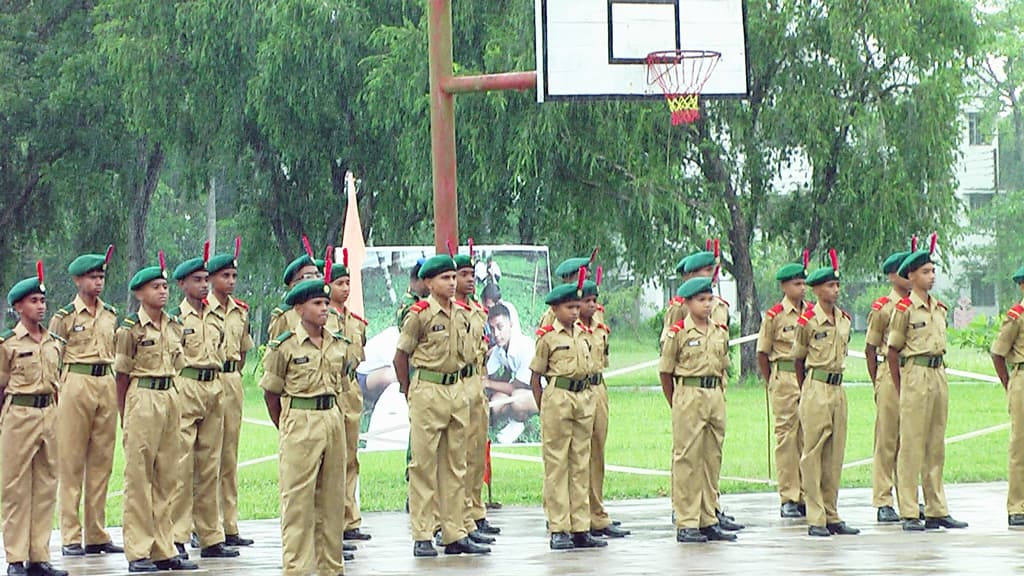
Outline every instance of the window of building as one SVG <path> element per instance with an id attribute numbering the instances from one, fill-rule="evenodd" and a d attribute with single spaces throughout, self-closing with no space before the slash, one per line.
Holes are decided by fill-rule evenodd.
<path id="1" fill-rule="evenodd" d="M 996 292 L 994 284 L 989 283 L 984 281 L 981 276 L 973 276 L 971 279 L 971 298 L 973 306 L 996 306 Z"/>
<path id="2" fill-rule="evenodd" d="M 969 134 L 969 144 L 974 146 L 987 144 L 983 131 L 981 115 L 975 111 L 967 114 Z"/>
<path id="3" fill-rule="evenodd" d="M 991 203 L 993 199 L 993 194 L 983 193 L 973 193 L 968 195 L 969 207 L 971 211 L 983 208 Z"/>

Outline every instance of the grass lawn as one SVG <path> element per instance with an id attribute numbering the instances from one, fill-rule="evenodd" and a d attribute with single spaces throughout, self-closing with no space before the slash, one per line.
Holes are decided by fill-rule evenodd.
<path id="1" fill-rule="evenodd" d="M 670 414 L 657 383 L 656 369 L 650 368 L 609 379 L 611 420 L 606 460 L 608 464 L 666 471 L 670 464 L 671 436 Z M 728 391 L 728 422 L 722 476 L 756 479 L 767 478 L 767 428 L 764 389 L 758 385 L 731 385 Z M 945 477 L 948 483 L 1006 479 L 1008 429 L 947 446 Z M 948 437 L 1008 422 L 1005 396 L 1000 386 L 956 381 L 950 384 Z M 364 510 L 400 510 L 405 502 L 404 452 L 378 452 L 361 454 L 362 502 Z M 502 504 L 539 505 L 541 497 L 542 464 L 493 458 L 493 495 Z M 277 459 L 240 469 L 240 512 L 243 519 L 278 517 Z M 846 455 L 847 463 L 869 458 L 872 452 L 874 407 L 871 386 L 853 385 L 846 388 L 849 406 L 849 427 Z M 604 489 L 609 500 L 667 495 L 668 477 L 609 472 Z M 613 369 L 656 359 L 657 338 L 614 334 L 611 348 Z M 276 454 L 278 433 L 271 427 L 248 422 L 243 424 L 240 462 Z M 261 394 L 249 365 L 246 377 L 245 418 L 268 423 Z M 987 356 L 972 351 L 950 350 L 949 366 L 964 370 L 992 374 Z M 843 486 L 870 486 L 871 467 L 867 464 L 844 471 Z M 772 487 L 758 483 L 722 481 L 723 492 L 772 491 Z M 863 359 L 849 358 L 846 373 L 850 382 L 868 382 Z M 110 491 L 120 491 L 122 484 L 123 461 L 119 442 Z M 122 499 L 119 495 L 108 500 L 108 517 L 111 524 L 120 524 Z M 538 447 L 497 448 L 493 451 L 539 457 Z M 863 335 L 855 335 L 850 350 L 863 350 Z"/>

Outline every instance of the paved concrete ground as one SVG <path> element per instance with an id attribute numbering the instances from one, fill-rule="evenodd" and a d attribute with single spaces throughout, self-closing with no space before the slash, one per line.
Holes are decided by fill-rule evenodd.
<path id="1" fill-rule="evenodd" d="M 952 514 L 972 524 L 968 530 L 904 533 L 898 525 L 876 525 L 868 489 L 850 489 L 841 492 L 840 512 L 848 523 L 864 530 L 860 536 L 808 538 L 804 523 L 780 519 L 775 494 L 725 495 L 724 508 L 747 526 L 736 543 L 676 544 L 667 499 L 610 502 L 611 514 L 634 532 L 632 537 L 612 541 L 605 549 L 553 552 L 548 549 L 541 508 L 509 508 L 492 512 L 491 521 L 504 529 L 490 556 L 417 559 L 412 556 L 407 517 L 400 513 L 366 513 L 363 528 L 374 535 L 372 540 L 359 546 L 357 560 L 346 565 L 348 575 L 391 575 L 421 573 L 463 575 L 514 576 L 596 574 L 807 574 L 974 574 L 995 575 L 1024 573 L 1024 532 L 1006 528 L 1005 483 L 946 486 Z M 280 574 L 279 524 L 277 520 L 243 522 L 242 534 L 257 540 L 255 547 L 243 549 L 241 557 L 233 560 L 198 560 L 205 574 L 258 576 Z M 61 559 L 57 533 L 52 539 L 55 562 L 75 575 L 128 574 L 123 556 Z M 120 542 L 120 530 L 114 530 L 115 540 Z"/>

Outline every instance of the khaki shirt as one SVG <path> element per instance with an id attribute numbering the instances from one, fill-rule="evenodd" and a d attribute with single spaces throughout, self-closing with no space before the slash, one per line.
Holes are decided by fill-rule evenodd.
<path id="1" fill-rule="evenodd" d="M 187 300 L 183 300 L 180 306 L 180 312 L 179 319 L 182 324 L 182 347 L 185 366 L 196 368 L 221 368 L 225 360 L 223 345 L 225 338 L 223 328 L 226 320 L 204 299 L 204 306 L 202 311 L 195 310 Z"/>
<path id="2" fill-rule="evenodd" d="M 724 376 L 729 366 L 729 356 L 728 345 L 729 335 L 728 328 L 723 324 L 709 323 L 703 332 L 691 322 L 682 319 L 667 330 L 665 342 L 662 349 L 658 368 L 659 372 L 681 377 Z"/>
<path id="3" fill-rule="evenodd" d="M 598 322 L 592 317 L 590 325 L 586 327 L 591 330 L 585 333 L 585 338 L 590 342 L 591 348 L 591 366 L 589 370 L 589 374 L 600 374 L 609 366 L 608 343 L 611 330 L 606 324 Z"/>
<path id="4" fill-rule="evenodd" d="M 76 296 L 72 303 L 58 310 L 50 320 L 49 330 L 67 341 L 64 354 L 64 363 L 69 364 L 112 364 L 115 356 L 114 337 L 118 325 L 116 309 L 98 299 L 95 314 L 90 311 L 80 296 Z"/>
<path id="5" fill-rule="evenodd" d="M 281 304 L 272 311 L 269 325 L 268 326 L 268 335 L 271 341 L 275 339 L 286 332 L 291 331 L 297 327 L 301 320 L 297 312 L 290 306 Z"/>
<path id="6" fill-rule="evenodd" d="M 485 307 L 477 301 L 471 299 L 470 301 L 461 303 L 464 307 L 460 310 L 469 326 L 468 334 L 463 346 L 462 359 L 465 365 L 471 365 L 482 367 L 487 349 L 487 343 L 485 339 L 485 329 L 487 318 L 487 313 Z"/>
<path id="7" fill-rule="evenodd" d="M 402 327 L 397 347 L 411 356 L 411 365 L 415 368 L 445 373 L 460 371 L 464 366 L 461 347 L 470 330 L 469 322 L 463 312 L 466 308 L 452 299 L 449 310 L 444 309 L 434 294 L 411 305 Z"/>
<path id="8" fill-rule="evenodd" d="M 757 352 L 766 354 L 771 362 L 793 359 L 793 349 L 796 337 L 798 318 L 812 305 L 803 301 L 800 308 L 795 307 L 788 299 L 783 298 L 783 300 L 767 311 L 761 325 L 757 342 Z"/>
<path id="9" fill-rule="evenodd" d="M 567 328 L 556 319 L 553 324 L 545 326 L 537 330 L 537 338 L 534 357 L 530 364 L 531 371 L 546 377 L 564 377 L 576 380 L 582 379 L 592 373 L 591 344 L 585 335 L 588 330 L 578 322 Z"/>
<path id="10" fill-rule="evenodd" d="M 930 303 L 926 303 L 914 292 L 909 297 L 902 300 L 895 305 L 889 328 L 888 346 L 898 349 L 901 356 L 908 358 L 921 355 L 936 356 L 945 354 L 947 345 L 946 322 L 947 307 L 934 296 L 930 296 Z"/>
<path id="11" fill-rule="evenodd" d="M 364 348 L 366 340 L 365 333 L 366 321 L 346 309 L 342 311 L 331 305 L 326 326 L 330 331 L 343 334 L 348 341 L 347 348 L 346 369 L 351 372 L 355 370 L 356 366 L 366 358 Z"/>
<path id="12" fill-rule="evenodd" d="M 868 325 L 865 340 L 866 344 L 876 347 L 878 354 L 884 357 L 888 351 L 888 346 L 887 342 L 892 313 L 896 305 L 902 298 L 894 289 L 886 296 L 880 297 L 873 302 L 871 311 L 869 312 L 867 321 Z"/>
<path id="13" fill-rule="evenodd" d="M 250 332 L 249 306 L 241 300 L 228 296 L 226 302 L 222 302 L 211 292 L 208 300 L 217 317 L 224 319 L 220 327 L 224 334 L 223 354 L 226 361 L 241 361 L 241 355 L 252 349 L 254 345 Z"/>
<path id="14" fill-rule="evenodd" d="M 283 396 L 310 397 L 339 394 L 347 389 L 348 381 L 344 368 L 347 351 L 347 342 L 342 334 L 323 329 L 320 346 L 315 345 L 301 323 L 294 332 L 286 332 L 270 343 L 264 361 L 264 373 L 259 386 L 267 392 Z"/>
<path id="15" fill-rule="evenodd" d="M 685 306 L 685 299 L 674 295 L 670 300 L 663 316 L 663 327 L 658 341 L 662 343 L 665 341 L 668 331 L 677 323 L 687 317 L 688 311 Z"/>
<path id="16" fill-rule="evenodd" d="M 1008 310 L 999 332 L 998 336 L 991 346 L 991 354 L 1004 357 L 1008 363 L 1013 364 L 1024 362 L 1024 331 L 1021 326 L 1024 322 L 1024 305 L 1019 303 Z"/>
<path id="17" fill-rule="evenodd" d="M 797 334 L 792 356 L 797 359 L 803 358 L 806 371 L 813 369 L 834 373 L 840 373 L 844 371 L 852 325 L 850 316 L 838 307 L 834 308 L 834 319 L 829 319 L 819 306 L 814 306 L 802 314 L 797 322 Z"/>
<path id="18" fill-rule="evenodd" d="M 541 327 L 553 325 L 556 320 L 555 314 L 552 308 L 550 306 L 542 315 L 539 325 Z M 592 319 L 594 322 L 605 323 L 605 308 L 601 305 L 599 303 Z"/>
<path id="19" fill-rule="evenodd" d="M 129 375 L 133 378 L 150 377 L 174 377 L 184 365 L 181 346 L 182 326 L 179 319 L 162 312 L 160 318 L 153 321 L 143 308 L 138 313 L 128 316 L 122 320 L 115 336 L 115 372 Z"/>
<path id="20" fill-rule="evenodd" d="M 422 299 L 417 295 L 408 290 L 402 297 L 402 302 L 396 313 L 396 325 L 401 329 L 411 307 Z"/>
<path id="21" fill-rule="evenodd" d="M 0 389 L 6 395 L 37 394 L 51 394 L 59 391 L 59 380 L 65 342 L 58 336 L 47 330 L 40 342 L 36 342 L 30 335 L 26 327 L 20 321 L 13 329 L 0 333 Z"/>

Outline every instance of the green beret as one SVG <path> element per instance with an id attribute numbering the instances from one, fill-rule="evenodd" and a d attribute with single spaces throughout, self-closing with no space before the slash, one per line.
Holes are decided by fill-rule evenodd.
<path id="1" fill-rule="evenodd" d="M 1024 265 L 1013 274 L 1012 279 L 1014 282 L 1019 284 L 1024 283 Z"/>
<path id="2" fill-rule="evenodd" d="M 315 262 L 306 253 L 290 262 L 285 269 L 283 277 L 283 282 L 286 286 L 290 284 L 293 278 L 301 268 L 306 266 L 315 265 Z"/>
<path id="3" fill-rule="evenodd" d="M 185 261 L 179 264 L 175 269 L 173 274 L 173 278 L 179 281 L 184 280 L 189 276 L 194 273 L 205 269 L 205 263 L 202 257 L 197 257 Z"/>
<path id="4" fill-rule="evenodd" d="M 686 263 L 691 255 L 687 255 L 680 260 L 677 264 L 675 268 L 676 272 L 681 275 L 685 273 Z"/>
<path id="5" fill-rule="evenodd" d="M 909 274 L 926 264 L 932 262 L 931 257 L 931 252 L 928 250 L 919 250 L 908 254 L 900 265 L 897 272 L 899 276 L 906 279 L 909 278 Z"/>
<path id="6" fill-rule="evenodd" d="M 690 278 L 680 286 L 677 291 L 677 296 L 684 298 L 690 298 L 702 293 L 712 293 L 712 279 L 706 277 Z"/>
<path id="7" fill-rule="evenodd" d="M 349 270 L 344 264 L 339 263 L 337 264 L 332 264 L 332 271 L 331 269 L 332 280 L 339 278 L 345 277 L 349 277 L 351 275 Z"/>
<path id="8" fill-rule="evenodd" d="M 469 255 L 462 254 L 458 254 L 454 257 L 456 269 L 469 268 L 473 268 L 474 266 L 472 259 Z"/>
<path id="9" fill-rule="evenodd" d="M 906 257 L 912 253 L 906 251 L 902 251 L 891 254 L 888 258 L 886 258 L 882 265 L 882 270 L 884 274 L 896 273 L 899 270 L 900 266 Z"/>
<path id="10" fill-rule="evenodd" d="M 556 267 L 555 274 L 561 278 L 566 278 L 570 277 L 578 272 L 579 268 L 590 265 L 590 259 L 585 257 L 577 257 L 565 260 Z"/>
<path id="11" fill-rule="evenodd" d="M 684 273 L 691 273 L 696 271 L 716 264 L 716 260 L 713 252 L 707 251 L 706 251 L 693 254 L 686 259 L 684 267 Z"/>
<path id="12" fill-rule="evenodd" d="M 420 279 L 427 279 L 432 278 L 446 272 L 454 272 L 456 268 L 455 260 L 448 254 L 438 254 L 426 260 L 421 267 L 418 275 Z"/>
<path id="13" fill-rule="evenodd" d="M 782 282 L 794 279 L 803 279 L 807 277 L 807 272 L 803 265 L 799 263 L 790 263 L 781 267 L 777 272 L 775 277 L 777 281 Z"/>
<path id="14" fill-rule="evenodd" d="M 286 305 L 295 306 L 303 303 L 311 299 L 320 297 L 329 298 L 331 291 L 330 285 L 325 283 L 323 279 L 309 279 L 300 282 L 286 294 L 284 301 Z"/>
<path id="15" fill-rule="evenodd" d="M 830 266 L 826 266 L 815 270 L 809 274 L 806 281 L 809 286 L 816 286 L 831 281 L 839 281 L 839 273 Z"/>
<path id="16" fill-rule="evenodd" d="M 16 283 L 9 292 L 7 298 L 9 306 L 14 306 L 14 304 L 25 298 L 33 294 L 45 294 L 46 290 L 44 285 L 40 283 L 39 278 L 34 276 L 22 280 Z"/>
<path id="17" fill-rule="evenodd" d="M 582 291 L 577 291 L 577 284 L 567 283 L 563 283 L 552 289 L 545 297 L 545 303 L 549 305 L 555 305 L 571 301 L 578 301 L 582 296 Z"/>
<path id="18" fill-rule="evenodd" d="M 83 254 L 74 259 L 68 266 L 68 273 L 76 277 L 83 276 L 91 272 L 106 269 L 106 258 L 105 254 Z"/>
<path id="19" fill-rule="evenodd" d="M 207 264 L 206 268 L 211 275 L 228 268 L 237 268 L 237 262 L 233 254 L 219 254 L 210 258 Z"/>
<path id="20" fill-rule="evenodd" d="M 599 288 L 596 282 L 590 280 L 586 280 L 583 285 L 583 297 L 594 296 L 599 296 Z"/>
<path id="21" fill-rule="evenodd" d="M 166 270 L 162 270 L 160 266 L 151 266 L 140 270 L 132 277 L 128 288 L 133 291 L 140 289 L 146 284 L 154 280 L 162 278 L 165 279 L 167 278 Z"/>

